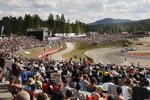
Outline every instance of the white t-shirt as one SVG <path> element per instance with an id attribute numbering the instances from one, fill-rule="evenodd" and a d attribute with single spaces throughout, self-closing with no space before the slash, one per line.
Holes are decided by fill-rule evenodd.
<path id="1" fill-rule="evenodd" d="M 115 84 L 111 82 L 107 82 L 102 85 L 104 90 L 107 91 L 108 91 L 108 88 L 110 84 L 114 85 Z"/>
<path id="2" fill-rule="evenodd" d="M 64 96 L 65 98 L 66 96 L 66 94 L 67 90 L 71 90 L 71 89 L 68 85 L 66 86 L 63 85 L 60 89 L 60 90 Z"/>
<path id="3" fill-rule="evenodd" d="M 122 90 L 123 96 L 126 100 L 127 99 L 131 98 L 131 94 L 129 94 L 128 90 L 128 86 L 122 86 Z"/>
<path id="4" fill-rule="evenodd" d="M 6 67 L 9 68 L 11 71 L 12 69 L 12 64 L 14 63 L 14 59 L 11 59 L 7 61 L 5 65 L 5 69 Z"/>

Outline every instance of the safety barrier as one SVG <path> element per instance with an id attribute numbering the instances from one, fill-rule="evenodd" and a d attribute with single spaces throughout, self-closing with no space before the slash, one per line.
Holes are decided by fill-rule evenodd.
<path id="1" fill-rule="evenodd" d="M 63 47 L 63 45 L 59 47 L 51 50 L 50 51 L 42 52 L 38 57 L 38 58 L 42 58 L 46 56 L 47 55 L 54 53 L 62 49 Z"/>

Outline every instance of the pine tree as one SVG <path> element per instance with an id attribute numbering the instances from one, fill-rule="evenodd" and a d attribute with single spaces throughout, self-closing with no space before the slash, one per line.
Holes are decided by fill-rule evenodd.
<path id="1" fill-rule="evenodd" d="M 72 28 L 70 23 L 68 19 L 68 21 L 66 27 L 66 33 L 72 33 Z"/>
<path id="2" fill-rule="evenodd" d="M 48 15 L 47 25 L 50 31 L 52 31 L 53 34 L 54 32 L 54 26 L 55 22 L 54 21 L 53 14 L 50 13 L 49 17 Z"/>
<path id="3" fill-rule="evenodd" d="M 75 26 L 75 31 L 76 35 L 82 34 L 81 33 L 81 31 L 79 21 L 76 21 Z"/>

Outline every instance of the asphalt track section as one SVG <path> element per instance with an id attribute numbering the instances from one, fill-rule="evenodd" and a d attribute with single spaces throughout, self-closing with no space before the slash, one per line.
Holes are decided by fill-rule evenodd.
<path id="1" fill-rule="evenodd" d="M 133 63 L 135 66 L 140 65 L 142 66 L 140 67 L 149 67 L 150 69 L 150 58 L 142 57 L 132 56 L 125 54 L 127 53 L 122 53 L 120 52 L 121 48 L 100 48 L 98 49 L 93 50 L 89 51 L 88 51 L 85 53 L 86 55 L 94 60 L 94 63 L 110 64 L 125 65 L 131 65 Z M 126 58 L 126 62 L 125 60 Z"/>
<path id="2" fill-rule="evenodd" d="M 67 46 L 66 49 L 59 52 L 53 54 L 51 57 L 53 60 L 56 60 L 61 61 L 66 59 L 62 57 L 64 56 L 63 55 L 67 53 L 72 51 L 74 48 L 74 47 L 73 43 L 69 42 L 67 42 L 66 45 Z"/>

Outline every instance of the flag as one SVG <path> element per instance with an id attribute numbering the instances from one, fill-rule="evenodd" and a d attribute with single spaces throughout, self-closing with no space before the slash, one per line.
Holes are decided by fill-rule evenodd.
<path id="1" fill-rule="evenodd" d="M 4 26 L 2 26 L 1 31 L 1 36 L 3 36 Z"/>

